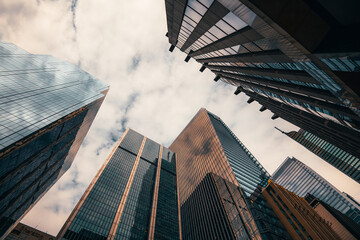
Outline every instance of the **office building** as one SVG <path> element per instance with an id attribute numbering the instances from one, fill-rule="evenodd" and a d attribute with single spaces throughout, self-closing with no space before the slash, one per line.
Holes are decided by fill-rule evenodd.
<path id="1" fill-rule="evenodd" d="M 186 230 L 184 233 L 184 239 L 212 239 L 210 236 L 216 239 L 261 239 L 261 238 L 253 217 L 250 211 L 242 190 L 240 187 L 212 173 L 208 173 L 197 186 L 184 203 L 181 209 L 187 211 L 182 220 L 182 228 Z"/>
<path id="2" fill-rule="evenodd" d="M 308 193 L 330 205 L 332 207 L 351 218 L 358 224 L 360 224 L 360 205 L 346 194 L 341 192 L 313 170 L 295 158 L 287 158 L 274 173 L 271 178 L 277 184 L 294 193 L 300 197 L 305 197 Z"/>
<path id="3" fill-rule="evenodd" d="M 325 1 L 310 1 L 306 0 L 273 2 L 257 0 L 191 0 L 165 0 L 168 30 L 167 36 L 171 45 L 170 52 L 176 47 L 186 54 L 185 62 L 192 58 L 203 65 L 199 71 L 210 70 L 216 75 L 214 81 L 220 80 L 236 87 L 235 95 L 242 92 L 249 96 L 248 104 L 256 100 L 261 106 L 260 111 L 269 110 L 274 113 L 272 120 L 280 117 L 286 120 L 355 156 L 360 158 L 360 89 L 358 84 L 360 64 L 359 51 L 360 47 L 356 31 L 360 26 L 360 19 L 356 9 L 360 8 L 360 1 L 348 1 L 341 4 Z"/>
<path id="4" fill-rule="evenodd" d="M 58 234 L 57 239 L 77 240 L 82 239 L 94 239 L 98 240 L 105 239 L 181 239 L 181 235 L 179 220 L 179 208 L 177 196 L 176 156 L 172 151 L 128 128 L 123 135 L 81 198 Z"/>
<path id="5" fill-rule="evenodd" d="M 10 43 L 0 43 L 0 180 L 0 239 L 7 235 L 21 219 L 48 190 L 64 173 L 71 165 L 78 150 L 87 133 L 108 90 L 108 86 L 72 64 L 59 60 L 47 55 L 33 55 Z"/>
<path id="6" fill-rule="evenodd" d="M 280 186 L 273 183 L 271 180 L 267 187 L 263 189 L 262 194 L 283 224 L 292 238 L 296 240 L 308 239 L 331 240 L 329 239 L 337 240 L 341 239 L 333 229 L 331 228 L 329 223 L 324 218 L 320 217 L 305 199 L 299 197 Z"/>
<path id="7" fill-rule="evenodd" d="M 315 197 L 310 194 L 305 195 L 305 199 L 317 213 L 321 217 L 327 222 L 329 222 L 331 227 L 341 239 L 346 240 L 353 240 L 360 239 L 360 230 L 358 225 L 351 219 L 342 213 Z"/>
<path id="8" fill-rule="evenodd" d="M 19 223 L 11 232 L 5 239 L 6 240 L 55 240 L 55 236 L 48 234 L 39 230 L 23 224 L 21 223 Z"/>
<path id="9" fill-rule="evenodd" d="M 289 239 L 287 233 L 280 222 L 262 198 L 260 193 L 270 177 L 267 172 L 250 152 L 231 131 L 220 118 L 204 109 L 200 109 L 195 116 L 170 146 L 170 150 L 177 154 L 177 168 L 182 231 L 183 239 L 258 239 L 262 238 L 273 239 Z M 224 191 L 217 181 L 228 186 L 228 191 Z M 239 214 L 239 207 L 246 212 L 251 214 L 247 215 Z M 238 222 L 231 221 L 237 214 Z M 227 204 L 218 203 L 219 198 Z M 232 200 L 228 200 L 231 194 Z M 234 224 L 242 224 L 242 227 Z"/>
<path id="10" fill-rule="evenodd" d="M 297 130 L 299 131 L 284 132 L 280 130 L 280 131 L 296 141 L 315 154 L 353 179 L 359 183 L 360 183 L 360 159 L 349 153 L 324 140 L 313 134 L 302 129 Z"/>

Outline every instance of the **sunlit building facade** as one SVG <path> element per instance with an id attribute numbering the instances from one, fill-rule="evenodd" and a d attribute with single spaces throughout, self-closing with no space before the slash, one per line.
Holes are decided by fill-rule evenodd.
<path id="1" fill-rule="evenodd" d="M 255 100 L 262 106 L 260 111 L 269 110 L 274 113 L 272 120 L 280 117 L 348 152 L 356 157 L 360 157 L 360 90 L 358 82 L 360 65 L 359 45 L 353 30 L 360 27 L 360 19 L 355 9 L 359 9 L 360 5 L 359 1 L 349 1 L 340 5 L 325 1 L 312 1 L 302 0 L 290 2 L 282 1 L 273 2 L 254 0 L 165 0 L 168 30 L 167 36 L 171 45 L 170 52 L 176 48 L 187 54 L 186 62 L 192 58 L 203 65 L 199 71 L 210 70 L 216 75 L 214 81 L 220 80 L 236 87 L 235 95 L 243 92 L 249 97 L 248 104 Z"/>
<path id="2" fill-rule="evenodd" d="M 316 198 L 310 194 L 305 195 L 305 199 L 311 206 L 325 221 L 329 223 L 331 227 L 337 234 L 341 239 L 346 240 L 353 240 L 360 239 L 360 230 L 359 225 L 355 223 L 352 219 L 317 198 Z"/>
<path id="3" fill-rule="evenodd" d="M 276 183 L 282 186 L 286 189 L 294 193 L 300 197 L 305 197 L 307 193 L 312 195 L 328 204 L 332 207 L 343 213 L 352 219 L 358 224 L 360 224 L 360 205 L 346 194 L 341 192 L 313 170 L 295 158 L 287 158 L 274 173 L 271 178 Z"/>
<path id="4" fill-rule="evenodd" d="M 270 176 L 250 152 L 231 131 L 220 118 L 204 109 L 200 110 L 174 141 L 169 148 L 177 154 L 177 168 L 182 231 L 183 239 L 289 239 L 287 233 L 279 221 L 261 196 L 261 190 L 267 183 Z"/>
<path id="5" fill-rule="evenodd" d="M 328 142 L 311 133 L 306 131 L 302 129 L 297 130 L 299 131 L 282 132 L 302 145 L 315 154 L 353 179 L 359 183 L 360 183 L 360 159 Z"/>
<path id="6" fill-rule="evenodd" d="M 132 130 L 127 129 L 81 198 L 58 234 L 57 239 L 66 239 L 70 240 L 87 239 L 167 239 L 171 240 L 181 239 L 179 220 L 179 208 L 177 194 L 176 161 L 176 156 L 172 151 Z"/>
<path id="7" fill-rule="evenodd" d="M 108 90 L 108 86 L 72 64 L 58 60 L 51 56 L 31 54 L 10 43 L 0 43 L 0 195 L 0 239 L 8 234 L 33 206 L 70 167 L 78 150 L 86 135 Z"/>
<path id="8" fill-rule="evenodd" d="M 329 240 L 338 240 L 342 239 L 338 235 L 331 227 L 329 223 L 316 212 L 305 199 L 298 196 L 271 181 L 264 190 L 263 188 L 262 194 L 286 228 L 288 232 L 294 240 L 310 239 Z"/>

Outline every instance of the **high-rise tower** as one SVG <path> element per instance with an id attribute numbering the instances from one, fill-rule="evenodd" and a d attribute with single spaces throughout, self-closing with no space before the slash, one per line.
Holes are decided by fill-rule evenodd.
<path id="1" fill-rule="evenodd" d="M 293 239 L 299 240 L 303 239 L 336 240 L 342 239 L 337 234 L 326 221 L 316 213 L 316 212 L 305 199 L 295 195 L 281 186 L 280 186 L 270 181 L 266 188 L 264 188 L 262 194 L 286 228 Z"/>
<path id="2" fill-rule="evenodd" d="M 171 45 L 170 52 L 176 47 L 187 54 L 186 61 L 192 58 L 202 64 L 200 72 L 207 68 L 216 74 L 215 81 L 221 80 L 237 87 L 235 94 L 243 92 L 250 97 L 248 103 L 255 100 L 262 105 L 260 112 L 268 109 L 274 113 L 272 119 L 280 117 L 348 152 L 356 157 L 360 157 L 360 90 L 358 82 L 360 65 L 359 56 L 360 45 L 354 29 L 360 28 L 360 18 L 355 9 L 360 9 L 359 1 L 348 1 L 342 5 L 326 1 L 311 1 L 305 0 L 272 2 L 260 0 L 212 0 L 208 1 L 198 0 L 165 0 L 168 30 L 167 36 Z"/>
<path id="3" fill-rule="evenodd" d="M 149 139 L 128 128 L 123 135 L 79 201 L 58 235 L 58 239 L 76 240 L 81 239 L 167 239 L 171 240 L 181 239 L 179 221 L 179 207 L 177 197 L 176 158 L 173 152 Z"/>
<path id="4" fill-rule="evenodd" d="M 10 43 L 0 43 L 0 239 L 6 236 L 32 207 L 64 173 L 71 165 L 77 152 L 91 125 L 99 108 L 103 101 L 108 90 L 108 86 L 72 64 L 58 60 L 48 55 L 34 55 L 27 52 Z"/>
<path id="5" fill-rule="evenodd" d="M 347 240 L 353 240 L 360 239 L 360 230 L 359 225 L 355 223 L 352 219 L 330 206 L 324 202 L 315 197 L 310 194 L 305 195 L 305 199 L 317 213 L 329 223 L 331 227 L 342 239 Z"/>
<path id="6" fill-rule="evenodd" d="M 279 167 L 272 176 L 273 181 L 299 196 L 300 197 L 305 197 L 308 193 L 323 201 L 351 218 L 360 225 L 360 205 L 345 194 L 341 192 L 313 170 L 295 158 L 287 158 Z"/>
<path id="7" fill-rule="evenodd" d="M 318 156 L 350 177 L 359 183 L 360 183 L 360 159 L 328 142 L 311 133 L 306 131 L 302 129 L 297 130 L 299 131 L 284 132 L 280 130 L 280 131 L 296 141 Z"/>
<path id="8" fill-rule="evenodd" d="M 277 239 L 286 239 L 288 236 L 281 223 L 277 220 L 275 215 L 262 199 L 260 194 L 262 187 L 266 186 L 267 182 L 270 177 L 267 172 L 249 151 L 229 129 L 220 118 L 204 109 L 200 110 L 170 146 L 171 150 L 177 153 L 177 168 L 179 192 L 179 199 L 181 208 L 182 230 L 184 239 L 259 239 L 264 235 Z M 237 220 L 233 221 L 235 216 Z"/>

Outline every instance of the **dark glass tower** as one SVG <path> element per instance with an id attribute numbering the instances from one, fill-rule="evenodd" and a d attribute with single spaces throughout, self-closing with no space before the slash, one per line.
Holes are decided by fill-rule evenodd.
<path id="1" fill-rule="evenodd" d="M 128 128 L 85 192 L 56 238 L 69 240 L 88 239 L 100 240 L 105 239 L 181 239 L 179 222 L 179 208 L 177 196 L 176 162 L 175 153 L 132 130 Z"/>
<path id="2" fill-rule="evenodd" d="M 259 194 L 262 187 L 265 187 L 270 176 L 262 166 L 222 121 L 220 118 L 204 109 L 200 110 L 171 145 L 170 149 L 177 153 L 177 168 L 179 192 L 179 198 L 181 209 L 182 233 L 184 239 L 260 239 L 264 237 L 276 239 L 286 239 L 288 235 L 274 214 Z"/>
<path id="3" fill-rule="evenodd" d="M 359 183 L 360 183 L 360 159 L 324 140 L 311 133 L 301 129 L 298 131 L 293 131 L 286 133 L 280 130 L 282 132 L 302 145 L 318 156 L 326 161 Z"/>
<path id="4" fill-rule="evenodd" d="M 323 201 L 351 218 L 360 225 L 360 205 L 345 194 L 341 192 L 310 168 L 295 158 L 287 158 L 279 167 L 272 176 L 273 181 L 290 191 L 301 197 L 305 197 L 308 193 Z"/>
<path id="5" fill-rule="evenodd" d="M 187 54 L 186 61 L 192 58 L 202 64 L 200 72 L 207 68 L 216 74 L 215 81 L 221 80 L 237 87 L 235 94 L 243 92 L 250 97 L 248 103 L 255 100 L 262 105 L 260 112 L 268 109 L 274 113 L 273 119 L 280 117 L 348 152 L 356 157 L 360 157 L 360 101 L 359 92 L 360 46 L 354 34 L 354 29 L 360 28 L 360 19 L 355 9 L 359 9 L 360 5 L 359 1 L 348 1 L 342 4 L 335 4 L 331 2 L 302 0 L 296 1 L 277 1 L 276 4 L 260 0 L 165 0 L 167 18 L 168 36 L 171 52 L 176 47 Z"/>
<path id="6" fill-rule="evenodd" d="M 62 175 L 70 167 L 79 148 L 87 133 L 108 90 L 108 86 L 72 64 L 58 60 L 48 55 L 34 55 L 27 52 L 10 43 L 0 43 L 0 239 L 8 234 L 22 218 Z"/>

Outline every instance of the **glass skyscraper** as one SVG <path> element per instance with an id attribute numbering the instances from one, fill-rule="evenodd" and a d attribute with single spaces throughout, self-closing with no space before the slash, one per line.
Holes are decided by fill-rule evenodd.
<path id="1" fill-rule="evenodd" d="M 33 55 L 10 43 L 0 43 L 0 195 L 0 238 L 8 234 L 30 209 L 64 173 L 71 165 L 78 150 L 108 90 L 108 86 L 72 64 L 58 60 L 51 56 L 45 55 Z"/>
<path id="2" fill-rule="evenodd" d="M 179 219 L 179 207 L 177 193 L 176 156 L 172 151 L 128 128 L 121 138 L 79 201 L 58 235 L 58 239 L 78 240 L 83 239 L 164 239 L 175 240 L 181 238 Z"/>
<path id="3" fill-rule="evenodd" d="M 326 161 L 330 164 L 338 169 L 359 183 L 360 183 L 360 159 L 328 142 L 311 133 L 301 129 L 297 131 L 293 131 L 286 133 L 280 130 L 282 132 L 302 145 L 318 156 Z"/>
<path id="4" fill-rule="evenodd" d="M 165 0 L 168 30 L 167 36 L 171 45 L 170 52 L 176 47 L 187 54 L 186 62 L 192 58 L 203 65 L 199 71 L 210 70 L 216 75 L 214 81 L 220 80 L 236 87 L 235 95 L 243 92 L 249 97 L 248 104 L 255 100 L 262 105 L 260 112 L 268 109 L 274 113 L 272 120 L 280 117 L 348 152 L 356 157 L 360 157 L 360 89 L 358 84 L 360 64 L 359 46 L 353 35 L 353 29 L 360 28 L 358 14 L 354 9 L 359 9 L 360 3 L 352 0 L 342 4 L 333 4 L 327 1 L 312 1 L 302 0 L 290 2 L 284 1 L 273 4 L 267 1 L 248 0 Z"/>
<path id="5" fill-rule="evenodd" d="M 249 151 L 229 129 L 220 118 L 204 109 L 200 110 L 170 146 L 171 150 L 177 154 L 177 170 L 183 239 L 257 239 L 268 237 L 268 239 L 287 239 L 288 235 L 274 214 L 261 197 L 260 191 L 267 183 L 270 176 L 267 172 Z M 243 215 L 240 211 L 245 211 L 248 215 Z M 234 217 L 238 220 L 233 221 Z"/>
<path id="6" fill-rule="evenodd" d="M 279 167 L 272 176 L 273 181 L 290 191 L 301 197 L 305 197 L 308 193 L 321 200 L 353 219 L 356 223 L 360 224 L 360 204 L 350 198 L 344 193 L 341 192 L 310 168 L 295 158 L 287 158 Z"/>

